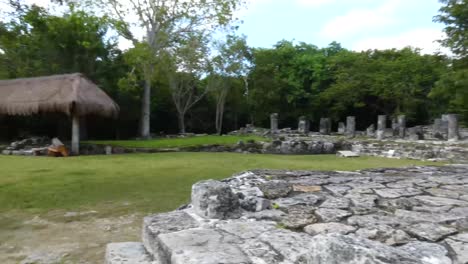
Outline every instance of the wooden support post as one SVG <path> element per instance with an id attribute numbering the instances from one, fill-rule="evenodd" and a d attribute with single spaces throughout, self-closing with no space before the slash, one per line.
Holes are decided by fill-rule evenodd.
<path id="1" fill-rule="evenodd" d="M 77 114 L 73 114 L 72 119 L 72 136 L 71 151 L 73 155 L 79 155 L 79 151 L 80 133 L 80 119 L 78 115 Z"/>

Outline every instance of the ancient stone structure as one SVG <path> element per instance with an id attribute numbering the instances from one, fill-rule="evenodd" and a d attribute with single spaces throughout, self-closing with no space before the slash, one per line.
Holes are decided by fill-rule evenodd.
<path id="1" fill-rule="evenodd" d="M 391 126 L 392 130 L 392 136 L 391 134 L 392 138 L 394 136 L 398 136 L 399 134 L 399 126 L 397 118 L 392 118 L 392 122 Z"/>
<path id="2" fill-rule="evenodd" d="M 106 264 L 138 263 L 143 264 L 186 264 L 249 263 L 253 264 L 310 263 L 391 264 L 455 264 L 468 263 L 468 165 L 453 165 L 434 167 L 420 167 L 397 169 L 374 169 L 351 172 L 261 170 L 248 171 L 222 181 L 206 181 L 196 184 L 193 189 L 192 204 L 176 211 L 144 217 L 142 242 L 111 243 L 106 248 Z M 230 215 L 228 210 L 233 210 L 234 214 Z"/>
<path id="3" fill-rule="evenodd" d="M 366 129 L 366 135 L 369 137 L 374 137 L 375 135 L 375 126 L 376 125 L 372 124 Z"/>
<path id="4" fill-rule="evenodd" d="M 408 128 L 408 135 L 409 139 L 415 141 L 419 140 L 423 140 L 424 139 L 424 135 L 423 130 L 421 126 L 416 126 L 414 127 Z"/>
<path id="5" fill-rule="evenodd" d="M 458 116 L 455 114 L 449 114 L 447 115 L 448 129 L 448 136 L 447 136 L 449 141 L 455 141 L 459 140 L 459 135 Z"/>
<path id="6" fill-rule="evenodd" d="M 49 145 L 50 147 L 51 141 L 48 137 L 32 137 L 28 138 L 13 142 L 3 150 L 0 152 L 4 155 L 21 155 L 30 156 L 47 155 L 47 149 Z"/>
<path id="7" fill-rule="evenodd" d="M 354 116 L 349 116 L 347 117 L 346 126 L 346 136 L 350 137 L 354 137 L 356 133 L 356 120 Z"/>
<path id="8" fill-rule="evenodd" d="M 385 131 L 387 127 L 386 124 L 387 120 L 387 116 L 385 115 L 379 115 L 378 117 L 377 130 L 384 131 Z"/>
<path id="9" fill-rule="evenodd" d="M 271 133 L 276 133 L 278 130 L 278 114 L 276 113 L 274 113 L 270 115 L 270 127 Z"/>
<path id="10" fill-rule="evenodd" d="M 325 135 L 329 135 L 331 132 L 331 122 L 330 118 L 321 118 L 320 121 L 320 126 L 319 130 L 320 134 Z"/>
<path id="11" fill-rule="evenodd" d="M 406 135 L 406 116 L 404 115 L 400 115 L 397 117 L 398 129 L 398 135 L 400 138 L 404 138 Z"/>
<path id="12" fill-rule="evenodd" d="M 337 133 L 341 135 L 345 134 L 346 130 L 346 126 L 344 122 L 339 122 L 338 125 Z"/>
<path id="13" fill-rule="evenodd" d="M 310 129 L 310 124 L 308 119 L 307 121 L 307 117 L 303 116 L 302 115 L 299 119 L 298 126 L 298 132 L 303 134 L 307 134 L 308 133 Z"/>
<path id="14" fill-rule="evenodd" d="M 441 118 L 436 118 L 434 121 L 434 123 L 432 129 L 432 136 L 435 138 L 439 139 L 443 139 L 447 136 L 444 136 L 449 132 L 445 129 L 444 122 Z"/>
<path id="15" fill-rule="evenodd" d="M 379 115 L 378 118 L 377 129 L 375 134 L 377 139 L 380 140 L 382 140 L 385 136 L 386 126 L 387 118 L 386 120 L 386 115 Z"/>

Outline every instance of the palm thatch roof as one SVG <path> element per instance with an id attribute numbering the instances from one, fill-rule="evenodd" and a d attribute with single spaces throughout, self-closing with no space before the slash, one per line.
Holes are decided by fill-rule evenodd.
<path id="1" fill-rule="evenodd" d="M 119 111 L 119 107 L 106 93 L 80 73 L 57 75 L 42 77 L 24 78 L 9 80 L 0 80 L 0 114 L 11 115 L 30 115 L 45 112 L 61 112 L 70 116 L 75 115 L 81 116 L 93 114 L 110 117 L 116 117 Z"/>

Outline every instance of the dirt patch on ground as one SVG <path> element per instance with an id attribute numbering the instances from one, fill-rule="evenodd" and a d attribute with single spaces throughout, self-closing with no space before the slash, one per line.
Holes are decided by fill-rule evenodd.
<path id="1" fill-rule="evenodd" d="M 47 264 L 58 263 L 103 263 L 106 244 L 110 242 L 138 241 L 141 233 L 142 214 L 133 214 L 111 217 L 101 217 L 95 210 L 86 212 L 66 212 L 56 213 L 45 215 L 21 216 L 10 214 L 0 214 L 0 263 L 4 264 L 15 263 Z"/>

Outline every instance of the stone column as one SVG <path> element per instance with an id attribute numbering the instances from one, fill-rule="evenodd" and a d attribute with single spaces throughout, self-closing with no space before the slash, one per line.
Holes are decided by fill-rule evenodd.
<path id="1" fill-rule="evenodd" d="M 346 136 L 350 137 L 354 137 L 355 135 L 356 125 L 356 121 L 354 116 L 349 116 L 347 117 L 346 126 Z"/>
<path id="2" fill-rule="evenodd" d="M 270 119 L 271 133 L 276 133 L 278 130 L 278 114 L 276 113 L 274 113 L 270 115 Z"/>
<path id="3" fill-rule="evenodd" d="M 301 133 L 305 134 L 309 132 L 309 122 L 305 116 L 301 116 L 299 119 L 298 128 L 298 132 Z"/>
<path id="4" fill-rule="evenodd" d="M 366 135 L 369 137 L 374 137 L 375 135 L 375 126 L 376 125 L 372 124 L 366 129 Z"/>
<path id="5" fill-rule="evenodd" d="M 412 127 L 407 130 L 408 134 L 410 140 L 415 140 L 413 141 L 420 140 L 424 139 L 423 132 L 423 130 L 421 126 L 414 126 L 416 127 Z"/>
<path id="6" fill-rule="evenodd" d="M 378 122 L 377 126 L 376 137 L 378 140 L 382 140 L 384 138 L 386 127 L 386 123 L 387 119 L 386 115 L 379 115 L 378 118 Z"/>
<path id="7" fill-rule="evenodd" d="M 391 126 L 392 130 L 392 134 L 393 136 L 397 136 L 399 133 L 399 126 L 397 118 L 392 118 L 392 122 Z"/>
<path id="8" fill-rule="evenodd" d="M 434 121 L 434 123 L 432 129 L 432 137 L 439 139 L 444 139 L 444 133 L 443 124 L 443 120 L 440 118 L 436 118 Z"/>
<path id="9" fill-rule="evenodd" d="M 400 138 L 404 138 L 405 137 L 406 129 L 406 116 L 404 115 L 399 115 L 398 118 L 398 134 Z"/>
<path id="10" fill-rule="evenodd" d="M 346 126 L 344 122 L 339 122 L 338 125 L 338 134 L 345 134 L 346 132 Z"/>
<path id="11" fill-rule="evenodd" d="M 379 115 L 378 117 L 378 121 L 377 130 L 385 131 L 386 129 L 386 125 L 387 119 L 386 115 Z"/>
<path id="12" fill-rule="evenodd" d="M 331 131 L 331 123 L 329 118 L 321 118 L 320 121 L 320 128 L 319 132 L 324 135 L 329 135 Z"/>
<path id="13" fill-rule="evenodd" d="M 459 138 L 459 130 L 458 119 L 458 115 L 454 114 L 449 114 L 447 115 L 448 127 L 448 140 L 451 141 L 457 141 Z"/>

